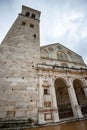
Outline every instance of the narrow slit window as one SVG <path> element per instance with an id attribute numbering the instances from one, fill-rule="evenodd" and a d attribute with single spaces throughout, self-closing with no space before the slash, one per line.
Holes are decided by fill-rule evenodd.
<path id="1" fill-rule="evenodd" d="M 30 27 L 33 28 L 34 28 L 34 24 L 30 24 Z"/>
<path id="2" fill-rule="evenodd" d="M 48 89 L 44 89 L 44 95 L 47 95 L 48 93 Z"/>
<path id="3" fill-rule="evenodd" d="M 36 38 L 36 34 L 34 34 L 34 38 Z"/>
<path id="4" fill-rule="evenodd" d="M 22 25 L 26 25 L 26 22 L 22 22 Z"/>

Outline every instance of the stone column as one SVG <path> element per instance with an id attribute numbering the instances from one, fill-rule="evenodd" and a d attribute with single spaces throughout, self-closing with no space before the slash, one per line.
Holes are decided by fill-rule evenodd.
<path id="1" fill-rule="evenodd" d="M 84 83 L 85 85 L 83 87 L 84 92 L 87 99 L 87 82 L 84 78 Z"/>
<path id="2" fill-rule="evenodd" d="M 87 99 L 87 86 L 84 86 L 83 89 L 86 97 Z"/>
<path id="3" fill-rule="evenodd" d="M 41 75 L 39 75 L 39 104 L 38 115 L 38 119 L 39 117 L 38 122 L 40 124 L 44 124 L 44 119 L 43 106 L 43 87 L 42 86 L 43 80 Z"/>
<path id="4" fill-rule="evenodd" d="M 83 117 L 80 106 L 79 106 L 76 96 L 75 92 L 72 81 L 70 78 L 69 81 L 70 85 L 68 87 L 68 91 L 69 95 L 72 108 L 74 116 L 74 117 L 78 118 L 82 118 Z"/>
<path id="5" fill-rule="evenodd" d="M 54 81 L 51 77 L 50 81 L 51 79 L 51 91 L 52 99 L 53 111 L 53 120 L 54 122 L 58 122 L 59 120 L 59 116 L 57 104 L 56 97 L 55 89 L 54 85 Z"/>

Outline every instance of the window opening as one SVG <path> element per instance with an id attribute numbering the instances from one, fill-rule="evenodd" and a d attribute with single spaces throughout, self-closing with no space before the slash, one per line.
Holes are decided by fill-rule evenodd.
<path id="1" fill-rule="evenodd" d="M 48 93 L 48 89 L 44 89 L 44 94 L 47 95 Z"/>
<path id="2" fill-rule="evenodd" d="M 26 25 L 26 22 L 22 22 L 22 25 Z"/>
<path id="3" fill-rule="evenodd" d="M 30 13 L 28 12 L 26 12 L 26 16 L 29 17 L 30 15 Z"/>
<path id="4" fill-rule="evenodd" d="M 35 20 L 35 14 L 33 14 L 32 13 L 31 18 L 34 18 Z"/>
<path id="5" fill-rule="evenodd" d="M 34 38 L 36 38 L 36 34 L 34 34 Z"/>
<path id="6" fill-rule="evenodd" d="M 33 28 L 34 28 L 34 24 L 30 24 L 30 27 Z"/>

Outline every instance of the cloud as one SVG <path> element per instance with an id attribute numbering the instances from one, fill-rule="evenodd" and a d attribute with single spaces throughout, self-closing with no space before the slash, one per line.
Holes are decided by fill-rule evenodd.
<path id="1" fill-rule="evenodd" d="M 55 6 L 55 9 L 53 5 L 53 8 L 52 9 L 54 10 L 53 13 L 47 13 L 51 14 L 47 16 L 49 20 L 48 19 L 47 24 L 45 20 L 43 24 L 44 25 L 45 22 L 45 28 L 49 28 L 45 30 L 44 27 L 44 26 L 42 27 L 42 31 L 44 29 L 45 31 L 44 36 L 42 38 L 45 44 L 48 42 L 49 43 L 54 40 L 54 42 L 59 42 L 78 53 L 84 57 L 86 64 L 87 62 L 87 31 L 87 15 L 86 10 L 87 2 L 85 3 L 80 0 L 81 2 L 80 4 L 78 0 L 77 1 L 76 3 L 75 0 L 72 4 L 72 2 L 67 3 L 67 2 L 63 4 L 62 8 L 57 9 Z M 56 7 L 57 5 L 57 4 L 55 5 Z"/>

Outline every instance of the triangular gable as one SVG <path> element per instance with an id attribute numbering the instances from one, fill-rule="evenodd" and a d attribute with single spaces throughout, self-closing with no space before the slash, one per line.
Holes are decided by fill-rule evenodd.
<path id="1" fill-rule="evenodd" d="M 57 46 L 61 47 L 61 51 L 63 47 L 64 50 L 64 48 L 69 52 L 72 54 L 82 57 L 80 55 L 73 51 L 63 45 L 59 43 L 52 43 L 54 44 L 45 45 L 40 47 L 41 50 L 44 49 L 51 47 L 56 47 Z"/>

